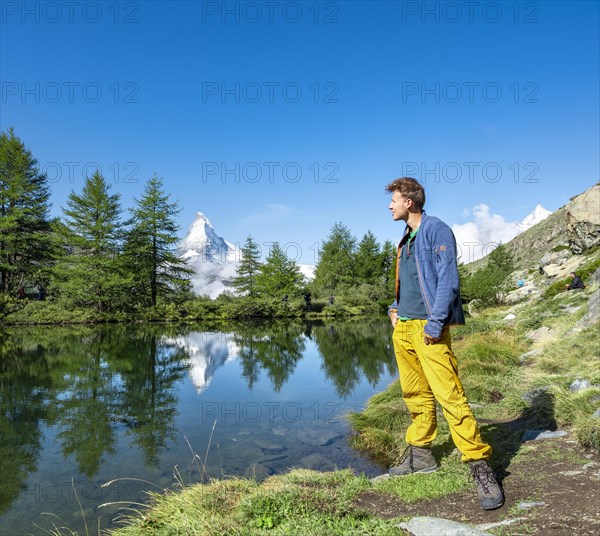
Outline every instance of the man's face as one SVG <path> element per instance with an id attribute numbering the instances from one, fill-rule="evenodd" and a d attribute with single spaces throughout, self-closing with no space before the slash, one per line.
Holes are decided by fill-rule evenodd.
<path id="1" fill-rule="evenodd" d="M 392 214 L 394 221 L 398 221 L 400 220 L 407 221 L 409 214 L 409 207 L 412 206 L 412 200 L 404 197 L 399 191 L 395 191 L 392 195 L 391 204 L 390 202 L 389 208 Z"/>

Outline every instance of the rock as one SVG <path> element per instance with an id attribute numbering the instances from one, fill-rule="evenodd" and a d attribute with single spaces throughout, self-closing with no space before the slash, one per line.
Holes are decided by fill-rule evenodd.
<path id="1" fill-rule="evenodd" d="M 502 320 L 509 321 L 516 319 L 516 315 L 511 313 L 507 315 Z"/>
<path id="2" fill-rule="evenodd" d="M 507 519 L 499 522 L 482 524 L 477 525 L 477 529 L 486 530 L 495 528 L 505 526 L 522 521 L 526 520 L 526 517 L 516 517 L 518 518 Z"/>
<path id="3" fill-rule="evenodd" d="M 244 478 L 250 478 L 259 481 L 263 480 L 275 472 L 269 467 L 259 463 L 255 462 L 248 466 L 244 474 Z"/>
<path id="4" fill-rule="evenodd" d="M 542 399 L 550 396 L 550 386 L 544 386 L 542 387 L 536 388 L 523 394 L 521 398 L 528 404 L 532 405 Z"/>
<path id="5" fill-rule="evenodd" d="M 491 533 L 482 530 L 478 528 L 474 528 L 465 524 L 439 518 L 431 517 L 414 517 L 408 522 L 402 522 L 396 526 L 407 531 L 414 536 L 492 536 Z"/>
<path id="6" fill-rule="evenodd" d="M 555 277 L 561 272 L 561 268 L 560 265 L 556 264 L 549 264 L 545 266 L 542 269 L 543 274 L 547 276 L 548 277 Z"/>
<path id="7" fill-rule="evenodd" d="M 297 438 L 303 442 L 315 446 L 326 446 L 343 437 L 342 434 L 327 430 L 302 430 L 297 433 Z"/>
<path id="8" fill-rule="evenodd" d="M 588 287 L 589 286 L 599 284 L 600 284 L 600 268 L 598 268 L 590 278 Z"/>
<path id="9" fill-rule="evenodd" d="M 598 289 L 591 294 L 588 303 L 588 312 L 577 322 L 576 327 L 584 329 L 590 326 L 596 322 L 600 317 L 600 289 Z"/>
<path id="10" fill-rule="evenodd" d="M 599 408 L 592 414 L 591 418 L 600 419 L 600 408 Z"/>
<path id="11" fill-rule="evenodd" d="M 570 390 L 574 392 L 578 392 L 587 389 L 591 387 L 591 382 L 588 380 L 582 380 L 578 379 L 574 381 L 573 381 L 569 387 Z"/>
<path id="12" fill-rule="evenodd" d="M 556 331 L 544 326 L 541 327 L 526 334 L 526 338 L 527 338 L 535 342 L 543 342 L 551 338 L 555 335 Z"/>
<path id="13" fill-rule="evenodd" d="M 538 430 L 526 430 L 522 437 L 522 442 L 525 442 L 535 440 L 552 439 L 566 436 L 569 434 L 565 431 L 560 431 Z"/>
<path id="14" fill-rule="evenodd" d="M 520 363 L 524 363 L 526 361 L 531 357 L 535 355 L 541 354 L 541 350 L 539 349 L 533 349 L 519 356 L 519 361 Z"/>
<path id="15" fill-rule="evenodd" d="M 288 449 L 284 446 L 271 441 L 258 439 L 253 442 L 266 454 L 270 454 L 279 453 Z"/>
<path id="16" fill-rule="evenodd" d="M 481 301 L 477 299 L 472 299 L 467 305 L 467 311 L 470 316 L 475 317 L 479 316 L 479 311 L 481 310 L 482 306 L 482 305 Z"/>
<path id="17" fill-rule="evenodd" d="M 548 506 L 546 505 L 548 504 L 543 501 L 521 501 L 515 506 L 520 510 L 527 510 L 535 507 L 542 506 Z"/>
<path id="18" fill-rule="evenodd" d="M 563 306 L 564 312 L 570 315 L 574 314 L 576 312 L 580 309 L 581 309 L 581 306 Z"/>
<path id="19" fill-rule="evenodd" d="M 315 453 L 305 457 L 300 460 L 301 465 L 309 469 L 321 471 L 328 471 L 334 469 L 335 465 L 332 461 L 320 455 Z"/>
<path id="20" fill-rule="evenodd" d="M 552 251 L 548 252 L 540 259 L 539 264 L 539 269 L 542 270 L 546 266 L 550 264 L 554 264 L 559 265 L 563 264 L 572 254 L 569 249 L 564 249 L 559 251 L 553 252 Z"/>
<path id="21" fill-rule="evenodd" d="M 270 462 L 281 460 L 287 458 L 287 455 L 283 454 L 282 454 L 270 455 L 257 460 L 256 463 L 260 464 L 264 464 Z"/>
<path id="22" fill-rule="evenodd" d="M 598 208 L 600 205 L 600 185 L 596 185 L 583 193 L 573 198 L 566 207 L 566 218 L 567 236 L 569 240 L 569 245 L 574 254 L 580 254 L 590 248 L 600 244 L 600 212 Z"/>

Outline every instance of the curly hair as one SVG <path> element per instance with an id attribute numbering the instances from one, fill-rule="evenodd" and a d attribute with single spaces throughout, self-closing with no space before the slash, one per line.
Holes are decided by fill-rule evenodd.
<path id="1" fill-rule="evenodd" d="M 412 200 L 414 205 L 417 210 L 422 211 L 426 200 L 424 188 L 422 186 L 416 179 L 408 177 L 403 177 L 394 180 L 387 185 L 386 190 L 391 193 L 398 191 L 406 198 Z"/>

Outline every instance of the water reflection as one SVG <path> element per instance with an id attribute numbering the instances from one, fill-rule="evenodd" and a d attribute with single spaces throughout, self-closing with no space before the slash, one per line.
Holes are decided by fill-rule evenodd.
<path id="1" fill-rule="evenodd" d="M 207 395 L 220 404 L 243 399 L 257 407 L 282 408 L 274 405 L 281 391 L 287 394 L 288 407 L 302 407 L 304 420 L 292 427 L 290 422 L 275 423 L 268 419 L 242 429 L 237 422 L 218 430 L 221 452 L 214 451 L 216 474 L 244 472 L 268 459 L 273 471 L 282 471 L 309 458 L 317 464 L 316 444 L 324 444 L 318 462 L 326 467 L 323 456 L 333 452 L 324 430 L 331 430 L 331 421 L 323 419 L 333 395 L 331 385 L 340 399 L 348 398 L 365 378 L 371 386 L 395 373 L 395 364 L 389 348 L 389 324 L 383 320 L 363 320 L 355 322 L 315 323 L 290 321 L 267 324 L 243 323 L 222 331 L 211 331 L 205 326 L 104 326 L 59 328 L 11 329 L 0 334 L 0 513 L 13 512 L 11 523 L 18 523 L 19 498 L 31 486 L 30 475 L 51 480 L 59 473 L 43 474 L 58 454 L 64 461 L 61 466 L 63 482 L 78 472 L 77 481 L 98 483 L 122 474 L 114 474 L 116 465 L 134 466 L 140 479 L 159 474 L 162 481 L 171 479 L 172 467 L 181 462 L 183 435 L 196 445 L 206 445 L 208 424 L 197 416 L 208 406 Z M 308 387 L 307 378 L 314 390 L 297 404 L 288 398 Z M 276 440 L 286 454 L 263 456 L 275 448 L 264 443 Z M 296 372 L 308 354 L 318 365 L 304 368 L 300 376 Z M 226 382 L 213 387 L 216 377 L 230 365 Z M 342 445 L 335 447 L 336 456 L 350 456 Z M 181 395 L 187 384 L 193 385 L 193 397 Z M 39 505 L 40 511 L 54 511 L 55 505 Z M 304 439 L 304 451 L 298 445 L 298 438 Z M 313 429 L 321 434 L 316 441 Z M 340 433 L 343 423 L 335 425 Z M 315 420 L 318 407 L 322 414 Z"/>

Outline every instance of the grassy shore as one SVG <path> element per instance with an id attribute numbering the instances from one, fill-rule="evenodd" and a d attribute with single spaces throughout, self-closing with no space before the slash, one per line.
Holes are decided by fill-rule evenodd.
<path id="1" fill-rule="evenodd" d="M 484 437 L 495 448 L 491 463 L 500 472 L 536 462 L 535 448 L 521 442 L 525 429 L 569 429 L 570 437 L 578 440 L 580 449 L 587 448 L 596 453 L 600 452 L 600 419 L 591 416 L 600 405 L 600 351 L 597 339 L 599 321 L 584 329 L 577 328 L 586 311 L 591 288 L 583 292 L 565 292 L 551 298 L 543 297 L 511 307 L 516 319 L 507 320 L 508 307 L 487 309 L 465 326 L 453 329 L 454 346 L 464 386 Z M 150 506 L 123 518 L 124 527 L 108 532 L 115 536 L 146 535 L 230 534 L 235 535 L 292 534 L 318 535 L 399 534 L 396 525 L 407 516 L 363 508 L 359 498 L 374 493 L 381 502 L 402 500 L 406 504 L 463 493 L 470 488 L 468 472 L 454 448 L 444 419 L 440 415 L 438 436 L 433 448 L 441 467 L 440 471 L 425 478 L 420 475 L 371 483 L 366 477 L 347 470 L 325 473 L 297 469 L 283 475 L 272 476 L 260 483 L 249 479 L 232 478 L 203 484 L 183 485 L 177 490 L 151 495 Z M 409 420 L 402 400 L 398 382 L 393 382 L 386 390 L 372 397 L 363 411 L 348 416 L 354 430 L 351 440 L 354 447 L 369 454 L 384 467 L 397 461 L 404 448 L 403 435 Z M 547 340 L 534 342 L 527 335 L 539 326 L 552 329 Z M 576 390 L 572 385 L 576 380 L 589 382 L 587 388 Z M 497 534 L 512 534 L 506 529 L 498 529 Z"/>

